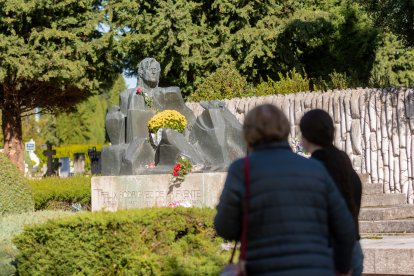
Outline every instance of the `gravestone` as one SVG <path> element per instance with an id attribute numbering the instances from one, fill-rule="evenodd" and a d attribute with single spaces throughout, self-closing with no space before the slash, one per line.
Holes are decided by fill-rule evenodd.
<path id="1" fill-rule="evenodd" d="M 85 154 L 83 153 L 74 153 L 74 160 L 73 164 L 74 168 L 74 174 L 84 174 L 85 172 Z"/>
<path id="2" fill-rule="evenodd" d="M 59 171 L 59 176 L 63 178 L 69 177 L 70 175 L 70 158 L 68 157 L 63 157 L 59 159 L 61 165 Z"/>
<path id="3" fill-rule="evenodd" d="M 101 152 L 96 150 L 96 147 L 91 148 L 93 149 L 88 149 L 88 155 L 90 160 L 91 172 L 92 175 L 101 174 Z"/>
<path id="4" fill-rule="evenodd" d="M 43 151 L 43 154 L 48 158 L 47 163 L 47 168 L 46 172 L 44 176 L 50 176 L 55 175 L 56 171 L 55 169 L 54 171 L 53 160 L 53 155 L 57 154 L 56 153 L 56 151 L 52 149 L 52 145 L 49 143 L 47 143 L 47 150 Z"/>
<path id="5" fill-rule="evenodd" d="M 52 168 L 53 172 L 53 175 L 57 175 L 55 174 L 59 171 L 59 167 L 61 166 L 60 160 L 59 162 L 59 158 L 53 158 Z"/>

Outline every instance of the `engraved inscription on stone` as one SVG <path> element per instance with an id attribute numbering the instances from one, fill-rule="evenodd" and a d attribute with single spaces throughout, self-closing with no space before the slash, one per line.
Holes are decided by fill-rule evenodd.
<path id="1" fill-rule="evenodd" d="M 224 184 L 226 173 L 199 173 L 186 175 L 186 180 L 178 185 L 171 185 L 169 175 L 124 176 L 120 177 L 110 176 L 92 177 L 92 211 L 102 210 L 113 211 L 124 209 L 170 206 L 169 204 L 197 207 L 215 207 Z"/>

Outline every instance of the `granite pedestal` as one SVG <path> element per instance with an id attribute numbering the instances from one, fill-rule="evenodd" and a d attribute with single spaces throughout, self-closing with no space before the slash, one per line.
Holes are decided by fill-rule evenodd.
<path id="1" fill-rule="evenodd" d="M 168 206 L 170 204 L 175 204 L 196 207 L 209 207 L 214 208 L 218 203 L 223 187 L 226 176 L 225 172 L 214 172 L 210 173 L 194 173 L 186 175 L 184 181 L 178 185 L 171 182 L 171 174 L 138 175 L 118 176 L 101 176 L 93 177 L 91 181 L 92 205 L 92 211 L 106 210 L 107 211 L 115 211 L 125 209 Z"/>

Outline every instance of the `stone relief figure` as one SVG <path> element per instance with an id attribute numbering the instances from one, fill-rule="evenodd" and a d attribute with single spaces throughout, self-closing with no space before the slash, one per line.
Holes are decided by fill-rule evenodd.
<path id="1" fill-rule="evenodd" d="M 197 119 L 193 113 L 185 104 L 179 87 L 158 87 L 161 70 L 159 62 L 152 58 L 146 58 L 140 62 L 138 68 L 137 87 L 133 89 L 127 89 L 120 94 L 120 106 L 112 106 L 109 110 L 106 117 L 106 127 L 111 145 L 102 149 L 102 175 L 126 175 L 160 173 L 169 173 L 179 158 L 185 156 L 197 170 L 202 171 L 213 171 L 225 170 L 233 159 L 244 156 L 246 148 L 242 135 L 241 125 L 233 115 L 227 110 L 222 102 L 217 101 L 201 104 L 206 109 Z M 148 129 L 148 122 L 156 113 L 167 109 L 179 111 L 187 119 L 187 126 L 182 134 L 172 129 L 161 129 L 159 143 L 154 143 Z M 148 165 L 155 162 L 155 168 L 148 170 Z"/>

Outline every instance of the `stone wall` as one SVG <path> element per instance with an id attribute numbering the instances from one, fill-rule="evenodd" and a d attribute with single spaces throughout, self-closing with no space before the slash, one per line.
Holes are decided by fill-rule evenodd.
<path id="1" fill-rule="evenodd" d="M 336 129 L 335 145 L 346 152 L 350 157 L 356 170 L 361 173 L 368 173 L 371 183 L 383 183 L 384 193 L 406 193 L 408 203 L 414 203 L 414 141 L 410 138 L 414 130 L 414 88 L 390 88 L 386 89 L 359 89 L 339 90 L 324 92 L 310 92 L 287 95 L 273 95 L 261 97 L 237 98 L 225 101 L 227 107 L 242 123 L 246 113 L 254 107 L 264 103 L 269 103 L 281 108 L 288 117 L 291 124 L 291 139 L 300 139 L 299 122 L 303 114 L 310 109 L 319 108 L 326 110 L 333 117 Z M 198 116 L 204 109 L 197 103 L 186 103 Z"/>

